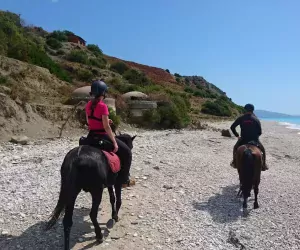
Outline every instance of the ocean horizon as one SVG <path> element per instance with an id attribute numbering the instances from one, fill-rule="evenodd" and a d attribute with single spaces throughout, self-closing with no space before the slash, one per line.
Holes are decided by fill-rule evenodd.
<path id="1" fill-rule="evenodd" d="M 289 129 L 300 130 L 300 117 L 295 117 L 279 118 L 273 117 L 275 118 L 261 118 L 259 117 L 260 120 L 265 121 L 272 121 L 276 122 L 280 125 L 284 126 Z"/>

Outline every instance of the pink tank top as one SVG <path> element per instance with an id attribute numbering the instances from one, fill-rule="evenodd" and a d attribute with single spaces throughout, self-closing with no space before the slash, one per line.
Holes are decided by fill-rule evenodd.
<path id="1" fill-rule="evenodd" d="M 86 106 L 85 110 L 88 117 L 88 127 L 90 131 L 95 131 L 95 133 L 100 134 L 106 134 L 106 132 L 105 132 L 102 120 L 102 115 L 109 115 L 108 107 L 107 106 L 103 101 L 99 101 L 96 105 L 93 111 L 92 110 L 92 101 L 89 101 Z"/>

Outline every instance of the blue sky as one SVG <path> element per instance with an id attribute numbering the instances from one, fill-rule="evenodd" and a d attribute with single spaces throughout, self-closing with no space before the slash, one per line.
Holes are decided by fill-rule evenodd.
<path id="1" fill-rule="evenodd" d="M 249 1 L 233 0 L 122 0 L 115 1 L 89 0 L 0 0 L 0 9 L 20 13 L 27 23 L 43 27 L 49 31 L 57 29 L 66 29 L 74 32 L 83 37 L 89 43 L 97 44 L 106 54 L 128 60 L 168 69 L 173 73 L 177 72 L 183 75 L 201 75 L 222 89 L 236 102 L 242 105 L 248 102 L 253 103 L 257 108 L 300 115 L 299 81 L 300 77 L 300 0 L 253 0 Z"/>

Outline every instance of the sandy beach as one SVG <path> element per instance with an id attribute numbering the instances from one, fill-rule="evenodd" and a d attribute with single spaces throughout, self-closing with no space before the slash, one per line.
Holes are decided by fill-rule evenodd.
<path id="1" fill-rule="evenodd" d="M 261 140 L 267 149 L 267 160 L 270 170 L 263 173 L 260 187 L 259 200 L 260 208 L 253 211 L 253 196 L 249 202 L 249 213 L 243 214 L 241 200 L 235 197 L 238 190 L 238 174 L 229 164 L 232 157 L 232 148 L 237 139 L 221 137 L 221 133 L 208 130 L 194 131 L 140 131 L 134 143 L 134 157 L 131 174 L 137 181 L 136 185 L 123 191 L 123 203 L 120 214 L 121 220 L 111 228 L 106 225 L 111 211 L 107 191 L 104 194 L 98 218 L 104 231 L 106 239 L 102 245 L 95 245 L 93 227 L 88 215 L 91 205 L 91 196 L 83 192 L 78 197 L 74 213 L 71 240 L 72 249 L 122 249 L 126 250 L 159 249 L 218 249 L 231 250 L 242 249 L 291 250 L 300 248 L 300 200 L 298 196 L 300 185 L 299 177 L 300 139 L 297 130 L 288 129 L 273 122 L 262 122 L 263 133 Z M 78 137 L 55 140 L 35 140 L 32 145 L 23 146 L 6 143 L 0 143 L 0 249 L 63 249 L 63 228 L 60 221 L 51 231 L 45 233 L 42 228 L 57 202 L 60 185 L 60 167 L 65 154 L 78 143 Z M 211 125 L 218 128 L 228 128 L 230 123 L 225 122 Z"/>

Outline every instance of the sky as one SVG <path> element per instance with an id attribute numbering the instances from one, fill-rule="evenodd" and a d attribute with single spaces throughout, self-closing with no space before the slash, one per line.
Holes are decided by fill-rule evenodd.
<path id="1" fill-rule="evenodd" d="M 250 102 L 258 109 L 294 114 L 300 114 L 300 47 L 300 0 L 251 0 L 247 1 L 233 0 L 109 0 L 0 0 L 0 9 L 7 10 L 20 14 L 27 24 L 39 26 L 49 31 L 58 30 L 69 30 L 84 38 L 89 44 L 98 44 L 105 54 L 144 64 L 163 68 L 182 75 L 200 75 L 226 92 L 229 97 L 238 104 L 243 105 Z"/>

